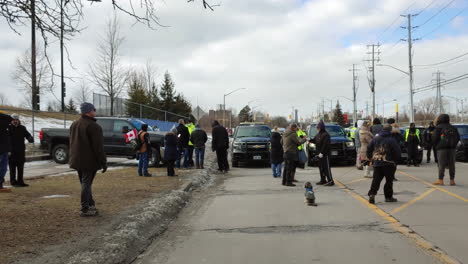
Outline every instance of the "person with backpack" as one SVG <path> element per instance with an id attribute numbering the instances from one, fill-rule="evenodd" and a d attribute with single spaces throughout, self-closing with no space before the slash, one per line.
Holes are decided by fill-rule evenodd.
<path id="1" fill-rule="evenodd" d="M 140 176 L 149 177 L 153 176 L 148 172 L 149 159 L 150 159 L 152 155 L 152 151 L 150 139 L 148 132 L 148 125 L 146 124 L 142 124 L 141 129 L 138 135 L 138 142 L 140 147 L 138 150 L 139 159 L 138 168 L 138 175 Z"/>
<path id="2" fill-rule="evenodd" d="M 381 182 L 385 177 L 386 181 L 384 187 L 385 202 L 398 202 L 393 196 L 393 184 L 396 165 L 401 156 L 401 150 L 399 145 L 391 135 L 392 127 L 388 124 L 383 126 L 382 132 L 372 140 L 367 149 L 367 157 L 372 160 L 374 171 L 371 187 L 368 193 L 369 197 L 369 203 L 375 204 L 375 197 L 380 187 Z"/>
<path id="3" fill-rule="evenodd" d="M 450 124 L 450 119 L 449 115 L 445 114 L 441 114 L 437 119 L 436 127 L 432 139 L 432 143 L 436 146 L 438 159 L 438 174 L 439 179 L 432 184 L 437 185 L 444 185 L 445 170 L 448 166 L 450 177 L 450 185 L 452 186 L 456 185 L 454 180 L 455 178 L 455 161 L 456 149 L 457 145 L 460 140 L 460 136 L 457 129 Z"/>
<path id="4" fill-rule="evenodd" d="M 431 159 L 431 153 L 433 150 L 435 162 L 438 163 L 437 151 L 436 147 L 433 143 L 432 138 L 435 131 L 436 126 L 435 128 L 434 122 L 430 122 L 430 123 L 429 127 L 425 130 L 423 136 L 425 147 L 427 151 L 427 163 L 430 163 Z"/>
<path id="5" fill-rule="evenodd" d="M 407 165 L 408 167 L 412 164 L 417 167 L 419 167 L 419 164 L 417 160 L 418 148 L 421 142 L 420 131 L 421 130 L 417 129 L 415 123 L 411 123 L 410 128 L 406 129 L 405 134 L 405 142 L 407 149 L 408 154 Z"/>
<path id="6" fill-rule="evenodd" d="M 195 152 L 195 161 L 196 169 L 204 169 L 204 167 L 205 145 L 208 139 L 206 132 L 202 130 L 199 124 L 198 123 L 195 127 L 195 128 L 191 134 L 190 140 L 193 144 Z"/>

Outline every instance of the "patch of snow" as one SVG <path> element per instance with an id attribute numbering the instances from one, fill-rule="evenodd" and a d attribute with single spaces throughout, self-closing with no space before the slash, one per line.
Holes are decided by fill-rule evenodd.
<path id="1" fill-rule="evenodd" d="M 35 116 L 34 119 L 34 137 L 35 143 L 39 143 L 40 142 L 39 137 L 39 131 L 43 128 L 69 128 L 73 121 L 67 120 L 66 120 L 65 124 L 63 119 L 47 118 L 43 118 Z M 25 126 L 30 133 L 32 133 L 32 116 L 28 116 L 19 114 L 20 118 L 21 124 Z"/>
<path id="2" fill-rule="evenodd" d="M 46 196 L 40 197 L 45 199 L 58 198 L 67 198 L 71 196 L 69 195 L 48 195 L 50 196 Z"/>

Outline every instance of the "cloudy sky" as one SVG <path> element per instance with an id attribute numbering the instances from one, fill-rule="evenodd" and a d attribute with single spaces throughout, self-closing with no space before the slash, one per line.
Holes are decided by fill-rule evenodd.
<path id="1" fill-rule="evenodd" d="M 462 0 L 311 0 L 217 0 L 220 5 L 214 12 L 203 9 L 199 3 L 189 3 L 185 0 L 166 1 L 157 1 L 158 13 L 161 23 L 168 26 L 152 30 L 141 24 L 134 24 L 132 18 L 120 13 L 121 33 L 125 38 L 122 51 L 122 61 L 129 67 L 142 67 L 149 58 L 158 69 L 159 80 L 167 69 L 172 74 L 177 90 L 183 93 L 193 105 L 199 104 L 204 109 L 214 108 L 223 101 L 223 94 L 242 87 L 248 88 L 227 96 L 226 105 L 239 110 L 250 101 L 256 100 L 250 104 L 271 115 L 289 115 L 293 106 L 297 108 L 302 116 L 308 116 L 316 112 L 320 101 L 325 98 L 326 110 L 339 99 L 345 111 L 352 111 L 352 105 L 348 100 L 337 96 L 352 97 L 352 75 L 349 70 L 355 63 L 358 70 L 358 110 L 366 110 L 366 101 L 370 101 L 370 91 L 367 79 L 366 45 L 380 42 L 380 62 L 408 71 L 408 54 L 407 43 L 399 40 L 407 37 L 407 31 L 399 26 L 405 26 L 407 21 L 399 14 L 420 13 L 413 18 L 413 26 L 420 26 L 413 31 L 413 38 L 418 39 L 414 44 L 414 65 L 423 65 L 437 63 L 468 52 L 467 2 Z M 66 65 L 65 69 L 71 75 L 86 78 L 90 61 L 96 54 L 96 47 L 104 32 L 106 21 L 114 14 L 109 0 L 105 0 L 101 3 L 86 6 L 83 25 L 88 27 L 68 44 L 75 70 Z M 20 36 L 12 32 L 3 19 L 0 23 L 0 92 L 7 94 L 9 103 L 17 105 L 22 101 L 22 94 L 18 92 L 18 85 L 10 78 L 15 59 L 30 46 L 28 28 L 19 29 L 24 33 Z M 409 81 L 406 75 L 387 67 L 376 67 L 376 95 L 379 106 L 378 113 L 382 112 L 382 101 L 387 103 L 384 110 L 388 115 L 394 108 L 392 100 L 397 99 L 402 109 L 409 101 Z M 415 67 L 415 87 L 430 85 L 433 72 L 439 70 L 445 73 L 445 80 L 466 73 L 467 56 L 451 62 L 431 67 Z M 466 80 L 445 86 L 443 93 L 450 96 L 468 97 Z M 433 90 L 416 94 L 415 101 L 435 95 Z M 59 60 L 58 46 L 51 46 L 51 52 L 55 62 Z M 68 82 L 68 95 L 72 95 L 79 83 Z M 453 101 L 452 110 L 456 107 Z"/>

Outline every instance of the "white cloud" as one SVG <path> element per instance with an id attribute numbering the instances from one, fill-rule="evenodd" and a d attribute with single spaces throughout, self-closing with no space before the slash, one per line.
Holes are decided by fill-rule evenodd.
<path id="1" fill-rule="evenodd" d="M 335 98 L 339 96 L 351 97 L 352 76 L 349 70 L 354 62 L 359 64 L 359 109 L 365 108 L 365 102 L 370 97 L 364 65 L 362 60 L 366 51 L 365 44 L 385 40 L 389 43 L 381 47 L 383 62 L 407 70 L 407 51 L 405 42 L 390 49 L 394 42 L 405 34 L 404 30 L 394 30 L 404 20 L 399 20 L 388 30 L 381 34 L 408 6 L 408 1 L 400 0 L 389 1 L 351 0 L 322 0 L 308 1 L 303 4 L 297 0 L 266 0 L 244 1 L 225 0 L 214 12 L 208 11 L 193 3 L 189 4 L 184 1 L 159 2 L 159 15 L 162 23 L 170 26 L 151 30 L 140 24 L 133 25 L 133 19 L 120 13 L 122 33 L 126 38 L 123 50 L 124 61 L 133 67 L 143 64 L 150 57 L 162 74 L 166 69 L 170 71 L 176 83 L 176 88 L 195 104 L 198 99 L 203 108 L 212 108 L 221 103 L 225 92 L 242 87 L 249 89 L 230 95 L 227 99 L 227 107 L 240 108 L 255 98 L 261 99 L 253 104 L 272 114 L 288 115 L 292 106 L 296 106 L 303 115 L 315 112 L 321 97 Z M 84 25 L 88 28 L 69 44 L 71 56 L 77 71 L 66 68 L 74 76 L 86 77 L 89 60 L 95 55 L 95 48 L 104 28 L 106 20 L 112 13 L 110 6 L 104 2 L 86 8 Z M 435 62 L 461 54 L 468 43 L 468 35 L 442 36 L 434 40 L 425 40 L 415 43 L 415 65 Z M 2 91 L 15 86 L 9 75 L 15 57 L 29 46 L 27 28 L 23 37 L 15 36 L 2 21 L 0 28 L 2 34 L 0 48 L 3 62 L 0 66 L 0 83 Z M 407 104 L 408 82 L 405 78 L 390 87 L 389 85 L 402 77 L 401 73 L 390 69 L 378 67 L 376 72 L 378 101 L 397 98 L 401 104 Z M 416 85 L 430 84 L 432 71 L 415 68 Z M 466 62 L 440 69 L 446 71 L 446 79 L 461 73 Z M 466 89 L 461 81 L 444 90 L 453 95 Z M 420 0 L 412 7 L 417 10 L 427 5 L 428 1 Z M 351 110 L 351 103 L 341 98 L 345 110 Z M 79 85 L 68 83 L 69 90 Z M 20 94 L 12 98 L 18 103 Z M 54 58 L 57 63 L 58 53 L 54 52 Z"/>

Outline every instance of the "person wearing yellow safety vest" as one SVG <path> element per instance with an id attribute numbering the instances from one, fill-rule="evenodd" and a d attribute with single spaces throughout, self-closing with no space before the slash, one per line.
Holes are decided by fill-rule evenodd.
<path id="1" fill-rule="evenodd" d="M 415 123 L 411 123 L 410 128 L 406 129 L 405 134 L 405 142 L 407 149 L 408 155 L 407 166 L 409 166 L 412 164 L 417 167 L 419 167 L 419 164 L 417 160 L 418 148 L 419 145 L 421 141 L 419 129 L 416 128 Z"/>
<path id="2" fill-rule="evenodd" d="M 189 139 L 188 148 L 188 165 L 189 167 L 193 167 L 194 165 L 193 157 L 194 149 L 194 145 Z M 195 126 L 192 121 L 188 121 L 187 119 L 185 127 L 186 126 L 189 132 L 189 138 L 194 130 L 195 130 Z"/>
<path id="3" fill-rule="evenodd" d="M 304 138 L 308 135 L 300 128 L 298 128 L 297 132 L 296 132 L 298 137 L 300 138 Z M 299 155 L 305 155 L 305 152 L 303 151 L 304 147 L 304 145 L 300 145 L 299 147 L 298 145 Z M 299 158 L 299 162 L 298 162 L 296 167 L 298 167 L 304 169 L 305 167 L 305 163 L 306 162 L 302 163 Z M 297 182 L 294 177 L 296 175 L 293 175 L 293 182 Z"/>
<path id="4" fill-rule="evenodd" d="M 357 122 L 355 127 L 350 128 L 350 131 L 349 138 L 355 142 L 357 127 Z"/>

